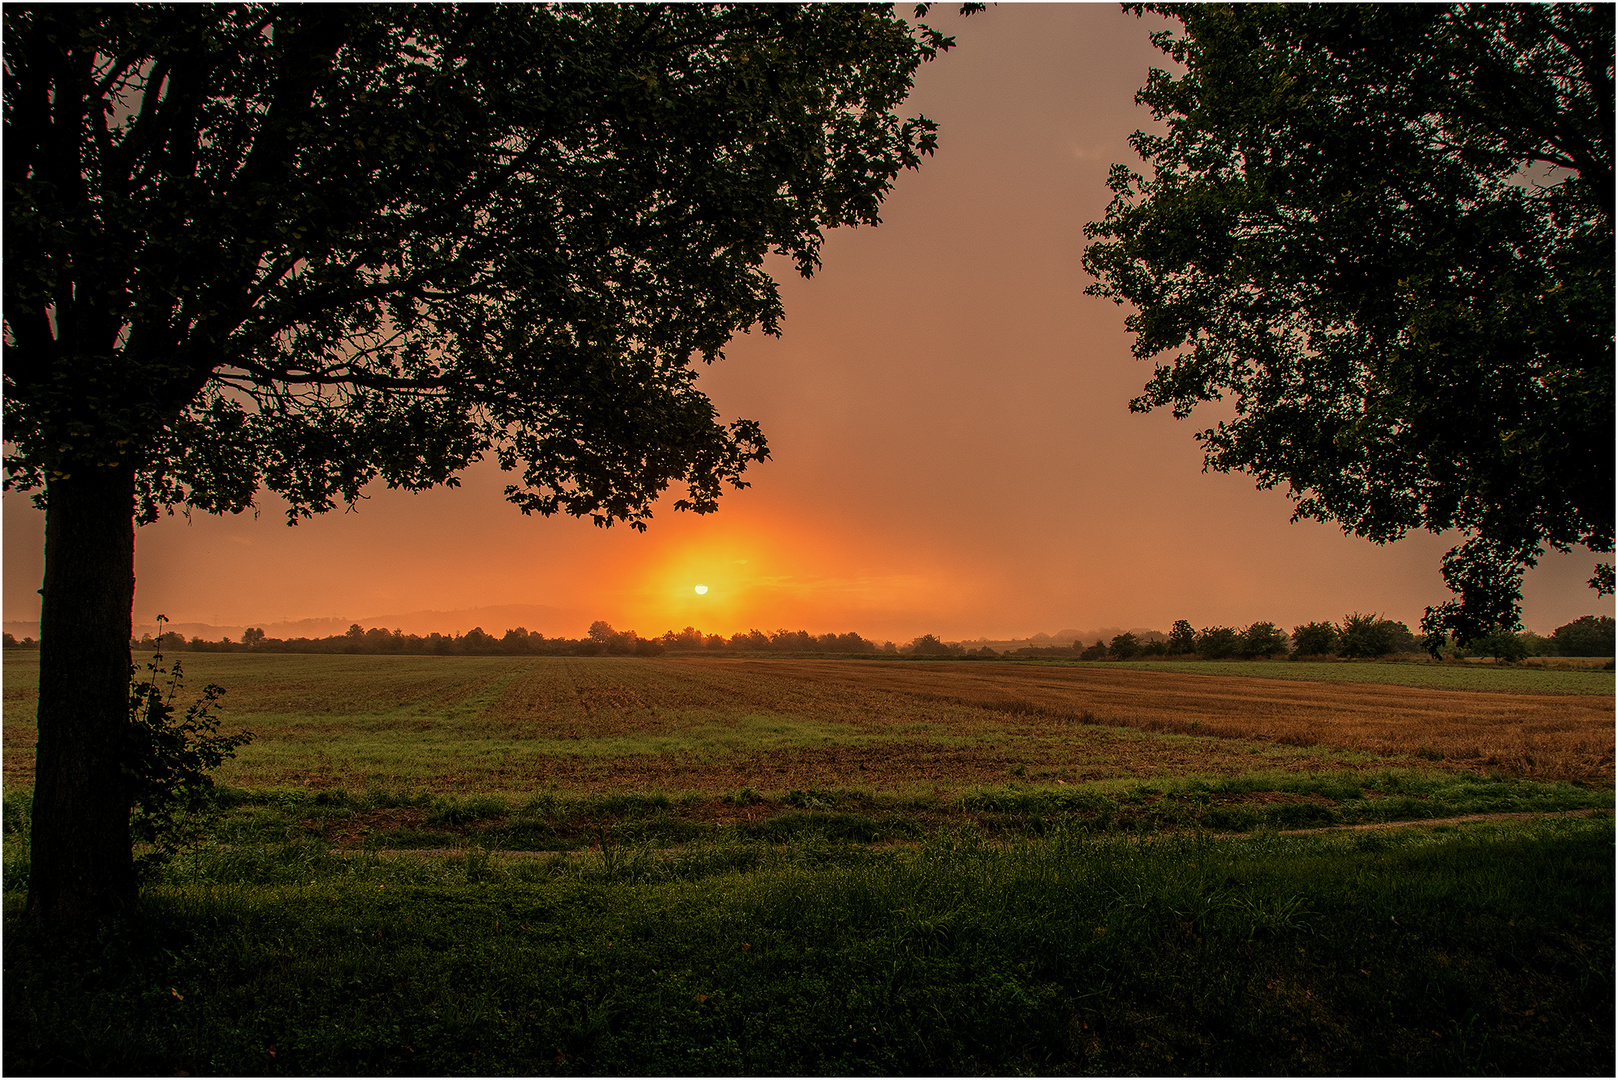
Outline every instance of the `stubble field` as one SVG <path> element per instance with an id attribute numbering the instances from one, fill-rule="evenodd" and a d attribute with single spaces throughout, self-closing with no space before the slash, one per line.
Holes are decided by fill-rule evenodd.
<path id="1" fill-rule="evenodd" d="M 1064 667 L 1031 664 L 798 660 L 180 655 L 190 693 L 211 681 L 225 686 L 226 727 L 252 730 L 256 739 L 219 776 L 232 786 L 381 786 L 517 795 L 549 786 L 578 792 L 647 791 L 719 793 L 749 786 L 760 791 L 836 787 L 942 794 L 1007 781 L 1056 784 L 1280 771 L 1436 769 L 1541 780 L 1612 784 L 1614 754 L 1612 674 L 1511 671 L 1522 678 L 1513 692 L 1142 670 L 1131 665 Z M 5 778 L 7 786 L 31 784 L 35 663 L 31 654 L 5 656 Z M 1407 678 L 1412 665 L 1332 665 L 1341 669 Z"/>
<path id="2" fill-rule="evenodd" d="M 1140 666 L 806 660 L 184 655 L 186 701 L 210 681 L 226 686 L 225 728 L 257 735 L 220 773 L 220 816 L 150 869 L 140 907 L 125 926 L 66 944 L 17 921 L 26 885 L 35 657 L 5 654 L 6 1071 L 17 1073 L 451 1074 L 1586 1073 L 1610 1067 L 1613 1050 L 1613 680 L 1610 672 L 1447 669 L 1414 665 L 1286 665 L 1154 670 Z"/>

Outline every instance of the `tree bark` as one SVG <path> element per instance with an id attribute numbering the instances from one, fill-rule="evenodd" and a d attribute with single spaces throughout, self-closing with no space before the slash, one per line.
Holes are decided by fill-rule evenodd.
<path id="1" fill-rule="evenodd" d="M 133 467 L 82 468 L 47 483 L 44 587 L 42 593 L 35 785 L 32 818 L 29 891 L 25 915 L 57 924 L 82 923 L 117 914 L 132 904 L 137 894 L 130 828 L 132 787 L 120 767 L 129 740 L 130 639 L 134 582 Z"/>

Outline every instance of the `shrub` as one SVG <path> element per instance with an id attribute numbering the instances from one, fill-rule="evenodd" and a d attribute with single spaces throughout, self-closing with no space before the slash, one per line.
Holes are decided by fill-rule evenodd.
<path id="1" fill-rule="evenodd" d="M 935 656 L 944 657 L 953 655 L 958 652 L 933 634 L 925 634 L 914 639 L 903 651 L 915 656 Z"/>
<path id="2" fill-rule="evenodd" d="M 214 683 L 205 686 L 201 697 L 177 717 L 174 703 L 184 681 L 178 659 L 167 669 L 159 652 L 147 664 L 148 676 L 144 681 L 132 679 L 129 702 L 130 723 L 123 770 L 132 792 L 131 834 L 136 841 L 148 844 L 155 850 L 142 862 L 159 864 L 195 838 L 214 803 L 213 769 L 234 755 L 237 748 L 251 741 L 252 734 L 219 735 L 218 701 L 225 691 Z"/>
<path id="3" fill-rule="evenodd" d="M 1254 622 L 1243 632 L 1241 643 L 1241 655 L 1246 658 L 1267 657 L 1287 654 L 1287 637 L 1275 624 L 1268 622 Z"/>
<path id="4" fill-rule="evenodd" d="M 1615 619 L 1610 616 L 1585 615 L 1554 630 L 1550 640 L 1557 654 L 1563 656 L 1613 656 L 1615 652 Z"/>
<path id="5" fill-rule="evenodd" d="M 1294 628 L 1292 632 L 1293 651 L 1296 656 L 1318 656 L 1335 654 L 1339 647 L 1339 635 L 1336 627 L 1331 622 L 1312 622 Z"/>
<path id="6" fill-rule="evenodd" d="M 1126 660 L 1138 654 L 1141 650 L 1140 644 L 1133 633 L 1124 633 L 1114 637 L 1109 646 L 1109 653 L 1114 659 Z"/>
<path id="7" fill-rule="evenodd" d="M 1524 631 L 1517 634 L 1518 640 L 1522 643 L 1526 656 L 1535 657 L 1554 655 L 1554 647 L 1550 639 L 1530 631 Z"/>
<path id="8" fill-rule="evenodd" d="M 1499 628 L 1489 634 L 1470 643 L 1470 649 L 1480 655 L 1487 656 L 1506 662 L 1516 662 L 1525 658 L 1528 654 L 1527 646 L 1517 634 L 1507 629 Z"/>
<path id="9" fill-rule="evenodd" d="M 1227 627 L 1212 627 L 1203 629 L 1196 637 L 1195 652 L 1204 659 L 1227 659 L 1238 655 L 1241 650 L 1241 636 L 1235 629 Z"/>
<path id="10" fill-rule="evenodd" d="M 1355 658 L 1375 658 L 1399 651 L 1411 651 L 1416 648 L 1414 638 L 1405 624 L 1371 615 L 1355 613 L 1346 616 L 1338 632 L 1338 651 L 1341 656 Z"/>

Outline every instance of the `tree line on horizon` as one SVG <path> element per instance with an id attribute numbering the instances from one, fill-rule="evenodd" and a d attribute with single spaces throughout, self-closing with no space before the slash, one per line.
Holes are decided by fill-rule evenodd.
<path id="1" fill-rule="evenodd" d="M 989 646 L 947 641 L 927 633 L 904 645 L 867 639 L 855 632 L 814 634 L 802 630 L 767 633 L 755 629 L 731 635 L 707 634 L 691 626 L 647 639 L 598 619 L 581 638 L 551 637 L 518 626 L 497 637 L 477 626 L 463 634 L 413 634 L 352 624 L 345 633 L 323 637 L 271 638 L 260 628 L 248 628 L 238 640 L 211 641 L 174 632 L 146 634 L 131 642 L 131 648 L 149 651 L 322 653 L 328 654 L 654 656 L 669 654 L 737 655 L 759 653 L 985 659 L 1004 657 L 1070 657 L 1088 661 L 1191 657 L 1206 660 L 1334 657 L 1354 660 L 1422 652 L 1424 647 L 1405 623 L 1352 612 L 1340 622 L 1308 622 L 1287 633 L 1272 622 L 1260 621 L 1243 628 L 1216 625 L 1196 630 L 1188 620 L 1177 620 L 1170 632 L 1121 633 L 1106 641 L 997 650 Z M 1584 615 L 1544 636 L 1529 631 L 1496 634 L 1452 655 L 1483 655 L 1514 662 L 1531 656 L 1591 657 L 1615 654 L 1615 622 L 1612 616 Z M 5 648 L 38 648 L 33 638 L 3 634 Z"/>
<path id="2" fill-rule="evenodd" d="M 1290 636 L 1273 622 L 1257 621 L 1242 629 L 1216 625 L 1198 630 L 1185 620 L 1177 621 L 1167 636 L 1124 634 L 1085 647 L 1078 641 L 1069 650 L 1084 660 L 1124 660 L 1153 657 L 1195 657 L 1203 660 L 1293 658 L 1372 659 L 1392 655 L 1431 652 L 1428 642 L 1418 639 L 1405 623 L 1372 615 L 1350 612 L 1340 623 L 1310 622 L 1294 627 Z M 1555 629 L 1549 637 L 1530 632 L 1499 631 L 1461 647 L 1451 638 L 1442 652 L 1452 656 L 1480 655 L 1515 662 L 1531 656 L 1610 656 L 1614 654 L 1614 617 L 1586 615 Z M 1065 651 L 1057 648 L 1017 650 L 1024 654 L 1054 654 Z"/>
<path id="3" fill-rule="evenodd" d="M 903 649 L 891 642 L 875 642 L 853 632 L 814 635 L 802 630 L 780 630 L 767 634 L 756 629 L 730 636 L 704 633 L 691 626 L 646 639 L 633 630 L 619 631 L 600 619 L 580 638 L 550 637 L 518 626 L 497 637 L 476 626 L 463 634 L 407 634 L 398 629 L 364 628 L 355 622 L 342 634 L 319 637 L 272 638 L 261 628 L 248 628 L 238 640 L 209 641 L 199 637 L 186 638 L 179 633 L 145 634 L 131 643 L 133 649 L 170 651 L 444 655 L 488 655 L 657 656 L 667 652 L 696 653 L 783 652 L 846 655 L 899 654 Z M 28 647 L 8 634 L 4 635 L 6 647 Z"/>

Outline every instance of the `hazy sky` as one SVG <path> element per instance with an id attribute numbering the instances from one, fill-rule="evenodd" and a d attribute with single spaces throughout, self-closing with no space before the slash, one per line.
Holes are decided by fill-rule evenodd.
<path id="1" fill-rule="evenodd" d="M 1004 5 L 963 20 L 941 4 L 933 21 L 958 37 L 959 47 L 923 69 L 909 107 L 940 122 L 940 151 L 917 172 L 900 176 L 878 228 L 832 232 L 814 280 L 784 277 L 784 338 L 742 337 L 703 381 L 723 416 L 760 419 L 775 459 L 750 471 L 751 490 L 726 495 L 716 516 L 658 513 L 645 534 L 566 519 L 525 518 L 499 496 L 503 478 L 493 467 L 471 470 L 461 488 L 411 496 L 375 488 L 359 507 L 287 528 L 278 500 L 264 496 L 259 517 L 166 519 L 137 533 L 136 631 L 153 616 L 230 626 L 324 617 L 423 632 L 523 626 L 550 635 L 578 636 L 597 618 L 648 636 L 687 625 L 727 634 L 751 628 L 857 632 L 880 639 L 1005 637 L 1106 626 L 1241 625 L 1264 618 L 1286 626 L 1365 610 L 1416 624 L 1424 605 L 1445 599 L 1437 561 L 1454 539 L 1421 535 L 1381 548 L 1317 523 L 1289 524 L 1290 502 L 1240 476 L 1204 475 L 1193 433 L 1217 417 L 1132 416 L 1126 405 L 1151 373 L 1131 358 L 1120 307 L 1083 295 L 1083 224 L 1104 215 L 1108 165 L 1135 161 L 1126 137 L 1150 118 L 1132 97 L 1160 56 L 1147 39 L 1160 20 L 1124 14 L 1114 5 Z M 1524 623 L 1542 633 L 1585 612 L 1612 612 L 1584 586 L 1596 557 L 1583 552 L 1549 558 L 1527 581 Z M 20 495 L 4 497 L 5 619 L 37 620 L 42 521 Z"/>

